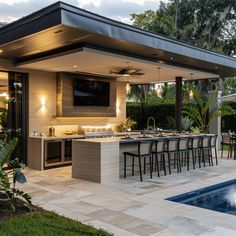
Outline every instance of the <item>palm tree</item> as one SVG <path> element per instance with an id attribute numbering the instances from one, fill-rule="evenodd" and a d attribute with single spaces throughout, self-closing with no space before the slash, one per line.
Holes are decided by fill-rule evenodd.
<path id="1" fill-rule="evenodd" d="M 131 88 L 131 92 L 132 93 L 128 94 L 128 99 L 132 99 L 136 102 L 145 103 L 148 97 L 148 95 L 151 89 L 151 85 L 133 85 Z"/>
<path id="2" fill-rule="evenodd" d="M 223 117 L 224 116 L 231 115 L 235 113 L 235 110 L 230 106 L 224 103 L 223 102 L 221 106 L 218 105 L 217 98 L 217 90 L 213 91 L 210 95 L 208 99 L 202 95 L 201 94 L 198 90 L 193 87 L 191 88 L 194 96 L 192 105 L 188 104 L 188 106 L 184 106 L 183 110 L 183 114 L 192 119 L 199 130 L 203 133 L 208 133 L 209 126 L 209 122 L 216 117 L 219 116 Z"/>

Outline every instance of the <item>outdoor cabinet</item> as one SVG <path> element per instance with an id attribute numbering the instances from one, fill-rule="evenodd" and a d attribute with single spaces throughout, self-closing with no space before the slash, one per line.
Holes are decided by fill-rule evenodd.
<path id="1" fill-rule="evenodd" d="M 52 167 L 60 166 L 68 164 L 71 164 L 72 156 L 72 143 L 71 139 L 57 139 L 53 140 L 45 140 L 44 151 L 44 166 L 46 169 Z"/>

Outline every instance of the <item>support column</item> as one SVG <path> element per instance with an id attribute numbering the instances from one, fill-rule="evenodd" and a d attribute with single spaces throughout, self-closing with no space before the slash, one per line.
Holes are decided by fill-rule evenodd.
<path id="1" fill-rule="evenodd" d="M 177 77 L 175 78 L 176 84 L 176 106 L 175 111 L 176 127 L 177 131 L 181 132 L 182 130 L 182 126 L 181 122 L 182 116 L 182 77 Z"/>
<path id="2" fill-rule="evenodd" d="M 218 136 L 218 137 L 217 149 L 218 151 L 221 146 L 222 137 L 221 136 L 221 117 L 219 116 L 214 118 L 209 122 L 209 133 L 212 134 L 217 134 Z M 221 105 L 221 101 L 219 99 L 221 96 L 222 92 L 220 91 L 219 90 L 216 98 L 216 99 L 212 104 L 212 105 L 214 108 L 216 104 Z M 211 110 L 211 107 L 210 108 Z"/>

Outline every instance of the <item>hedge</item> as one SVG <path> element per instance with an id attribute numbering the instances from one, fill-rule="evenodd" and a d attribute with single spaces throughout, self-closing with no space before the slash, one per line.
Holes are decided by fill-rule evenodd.
<path id="1" fill-rule="evenodd" d="M 168 129 L 169 125 L 167 119 L 168 116 L 175 117 L 175 104 L 169 103 L 171 104 L 165 104 L 151 105 L 143 104 L 143 105 L 136 103 L 127 103 L 127 117 L 129 117 L 137 122 L 136 127 L 135 125 L 134 129 L 143 129 L 147 127 L 147 121 L 148 117 L 154 117 L 156 121 L 156 126 L 160 128 Z M 226 132 L 229 130 L 235 131 L 236 133 L 236 114 L 230 116 L 222 117 L 222 132 Z M 234 102 L 228 102 L 228 104 L 233 107 L 232 108 L 236 110 L 236 103 Z"/>
<path id="2" fill-rule="evenodd" d="M 147 121 L 149 117 L 154 117 L 156 121 L 156 126 L 160 128 L 169 128 L 167 118 L 168 116 L 175 117 L 175 104 L 168 104 L 152 105 L 148 105 L 144 104 L 142 105 L 135 103 L 127 103 L 127 117 L 129 117 L 137 122 L 137 125 L 133 128 L 136 129 L 142 129 L 146 128 L 147 124 Z"/>

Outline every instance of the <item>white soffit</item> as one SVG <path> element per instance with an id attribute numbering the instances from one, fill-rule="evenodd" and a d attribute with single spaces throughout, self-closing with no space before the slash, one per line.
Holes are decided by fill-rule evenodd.
<path id="1" fill-rule="evenodd" d="M 236 103 L 236 94 L 232 94 L 224 96 L 223 96 L 219 98 L 219 100 L 226 101 L 235 101 Z"/>
<path id="2" fill-rule="evenodd" d="M 139 69 L 146 74 L 142 76 L 136 77 L 132 76 L 128 77 L 129 81 L 132 83 L 146 83 L 169 82 L 174 82 L 176 77 L 183 77 L 184 80 L 191 80 L 217 78 L 219 77 L 219 75 L 211 73 L 179 67 L 149 61 L 135 58 L 113 53 L 98 50 L 87 48 L 83 48 L 82 50 L 65 54 L 56 55 L 52 57 L 42 59 L 35 61 L 28 62 L 17 66 L 19 68 L 38 70 L 42 71 L 59 72 L 78 72 L 112 76 L 115 76 L 108 73 L 111 69 L 123 68 L 127 67 L 127 61 L 130 67 L 134 67 Z M 127 77 L 119 77 L 118 80 L 123 81 L 127 81 Z M 160 79 L 158 79 L 158 67 L 161 67 L 160 74 Z"/>

